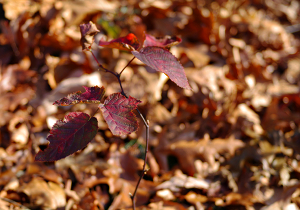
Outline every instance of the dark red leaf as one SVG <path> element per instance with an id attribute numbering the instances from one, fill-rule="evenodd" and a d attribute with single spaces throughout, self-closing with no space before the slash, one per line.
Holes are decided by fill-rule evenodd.
<path id="1" fill-rule="evenodd" d="M 99 46 L 102 46 L 110 48 L 116 48 L 120 50 L 130 51 L 135 50 L 139 48 L 139 43 L 137 37 L 133 34 L 131 33 L 127 35 L 128 36 L 118 38 L 110 41 L 109 42 L 100 40 L 99 42 Z"/>
<path id="2" fill-rule="evenodd" d="M 171 36 L 166 36 L 163 38 L 156 38 L 148 34 L 145 34 L 145 40 L 143 46 L 143 47 L 154 46 L 169 48 L 172 46 L 179 44 L 181 42 L 181 38 L 180 38 L 176 36 L 170 37 Z"/>
<path id="3" fill-rule="evenodd" d="M 90 21 L 89 23 L 85 24 L 81 24 L 80 26 L 81 38 L 80 40 L 83 50 L 90 50 L 91 48 L 92 43 L 94 42 L 94 35 L 98 33 L 99 31 L 94 23 Z"/>
<path id="4" fill-rule="evenodd" d="M 138 123 L 135 115 L 133 112 L 137 107 L 137 105 L 142 102 L 130 96 L 127 98 L 120 93 L 115 93 L 111 95 L 105 100 L 104 104 L 100 104 L 99 106 L 108 125 L 111 131 L 114 135 L 126 135 L 131 133 L 137 130 L 138 128 Z"/>
<path id="5" fill-rule="evenodd" d="M 132 51 L 132 54 L 137 58 L 148 66 L 156 70 L 166 74 L 172 81 L 182 88 L 191 89 L 185 74 L 184 69 L 175 56 L 174 56 L 167 50 L 163 48 L 154 46 L 149 46 L 151 47 L 145 47 L 143 48 L 139 51 Z"/>
<path id="6" fill-rule="evenodd" d="M 82 93 L 79 91 L 75 93 L 73 93 L 69 95 L 68 96 L 54 102 L 53 105 L 66 106 L 73 105 L 71 104 L 86 103 L 100 103 L 101 100 L 104 95 L 105 91 L 105 88 L 103 87 L 99 88 L 98 86 L 90 87 L 82 86 L 85 88 L 86 92 Z"/>
<path id="7" fill-rule="evenodd" d="M 60 120 L 56 122 L 56 123 L 51 130 L 49 135 L 47 139 L 50 143 L 47 148 L 43 151 L 38 152 L 35 158 L 36 161 L 55 161 L 63 158 L 74 153 L 79 150 L 84 148 L 95 136 L 97 132 L 98 128 L 98 123 L 95 117 L 90 118 L 90 115 L 80 112 L 72 112 L 65 116 L 65 121 Z"/>

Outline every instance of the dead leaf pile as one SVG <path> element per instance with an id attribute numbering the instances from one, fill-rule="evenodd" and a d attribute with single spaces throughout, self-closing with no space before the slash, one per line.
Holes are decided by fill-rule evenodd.
<path id="1" fill-rule="evenodd" d="M 160 209 L 165 210 L 190 209 L 234 209 L 293 210 L 300 209 L 300 101 L 300 3 L 296 0 L 236 1 L 232 0 L 216 1 L 202 1 L 138 0 L 124 1 L 91 0 L 83 1 L 26 0 L 22 1 L 3 1 L 0 5 L 4 15 L 0 17 L 0 209 L 6 210 L 13 209 L 132 209 L 129 193 L 133 193 L 142 169 L 145 143 L 145 129 L 141 119 L 137 132 L 121 138 L 112 135 L 101 114 L 96 114 L 99 124 L 99 131 L 95 138 L 85 149 L 57 162 L 34 162 L 34 156 L 49 143 L 46 139 L 50 129 L 58 119 L 62 119 L 70 111 L 81 111 L 92 115 L 97 109 L 97 104 L 80 104 L 64 107 L 52 106 L 53 102 L 73 92 L 84 91 L 83 86 L 105 86 L 107 96 L 120 90 L 119 84 L 113 75 L 98 71 L 97 64 L 89 52 L 82 51 L 79 24 L 91 21 L 95 22 L 99 31 L 94 40 L 109 40 L 133 33 L 141 41 L 145 31 L 155 37 L 179 36 L 183 43 L 171 47 L 170 52 L 177 57 L 183 66 L 192 90 L 179 88 L 165 75 L 151 70 L 136 59 L 123 72 L 121 78 L 125 93 L 142 101 L 139 108 L 150 124 L 150 146 L 147 166 L 148 170 L 137 192 L 137 209 Z M 132 58 L 132 54 L 114 49 L 91 46 L 101 65 L 118 73 Z"/>

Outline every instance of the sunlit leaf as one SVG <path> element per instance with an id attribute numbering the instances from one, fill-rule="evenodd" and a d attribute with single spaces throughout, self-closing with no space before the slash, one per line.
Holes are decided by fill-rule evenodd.
<path id="1" fill-rule="evenodd" d="M 71 104 L 86 103 L 84 104 L 91 103 L 100 103 L 101 100 L 104 95 L 105 91 L 105 88 L 103 87 L 99 88 L 98 86 L 90 87 L 82 86 L 85 88 L 86 92 L 82 93 L 79 91 L 75 93 L 73 93 L 69 95 L 68 96 L 54 102 L 53 105 L 66 106 L 73 105 Z"/>
<path id="2" fill-rule="evenodd" d="M 120 93 L 115 93 L 111 95 L 105 100 L 104 104 L 100 104 L 99 106 L 108 125 L 111 131 L 114 135 L 126 135 L 131 133 L 137 130 L 138 128 L 138 123 L 135 115 L 132 111 L 136 109 L 138 104 L 142 102 L 130 96 L 127 98 Z"/>
<path id="3" fill-rule="evenodd" d="M 184 69 L 175 56 L 173 55 L 167 50 L 161 47 L 149 46 L 150 47 L 145 47 L 143 48 L 139 51 L 132 51 L 132 54 L 137 58 L 148 66 L 156 70 L 166 74 L 172 81 L 182 88 L 191 89 L 185 74 Z"/>
<path id="4" fill-rule="evenodd" d="M 120 50 L 129 51 L 135 50 L 139 48 L 139 43 L 137 37 L 133 34 L 131 33 L 126 36 L 115 39 L 114 39 L 110 41 L 109 42 L 100 40 L 99 42 L 99 46 L 101 46 L 111 48 L 115 48 Z"/>
<path id="5" fill-rule="evenodd" d="M 47 148 L 43 151 L 38 152 L 35 158 L 36 161 L 55 161 L 63 158 L 74 153 L 79 150 L 83 149 L 95 136 L 97 132 L 98 128 L 98 123 L 95 117 L 89 118 L 91 117 L 87 114 L 79 112 L 72 112 L 65 116 L 64 121 L 60 120 L 56 122 L 56 123 L 51 130 L 49 135 L 47 139 L 50 143 Z"/>
<path id="6" fill-rule="evenodd" d="M 172 46 L 179 44 L 181 42 L 181 38 L 180 38 L 176 36 L 170 37 L 172 36 L 166 36 L 162 38 L 155 38 L 154 36 L 147 34 L 145 34 L 145 40 L 143 46 L 143 47 L 154 46 L 169 48 Z"/>

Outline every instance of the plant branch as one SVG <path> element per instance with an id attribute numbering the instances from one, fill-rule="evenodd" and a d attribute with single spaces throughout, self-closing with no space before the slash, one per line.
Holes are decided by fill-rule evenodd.
<path id="1" fill-rule="evenodd" d="M 121 93 L 126 97 L 127 97 L 124 92 L 121 82 L 120 78 L 120 74 L 117 73 L 107 69 L 100 64 L 98 60 L 94 54 L 92 50 L 89 51 L 92 53 L 94 59 L 97 63 L 100 69 L 102 69 L 106 72 L 113 74 L 117 79 L 119 83 L 121 89 Z M 134 58 L 130 61 L 131 62 Z M 123 68 L 122 72 L 124 70 Z M 128 67 L 128 64 L 127 65 Z"/>
<path id="2" fill-rule="evenodd" d="M 146 128 L 146 143 L 144 161 L 143 170 L 141 175 L 140 176 L 138 181 L 134 192 L 131 196 L 132 201 L 133 209 L 134 210 L 136 209 L 135 204 L 137 191 L 141 181 L 148 170 L 146 170 L 147 157 L 149 144 L 149 125 L 145 118 L 144 117 L 138 109 L 136 109 L 140 116 Z M 90 51 L 92 54 L 100 69 L 102 69 L 106 72 L 113 74 L 117 79 L 119 83 L 121 90 L 121 94 L 127 98 L 129 97 L 125 94 L 120 78 L 120 77 L 125 68 L 129 66 L 129 65 L 135 58 L 134 56 L 128 63 L 121 71 L 122 72 L 118 73 L 111 71 L 107 69 L 101 65 L 96 57 L 92 51 L 91 49 Z"/>
<path id="3" fill-rule="evenodd" d="M 89 51 L 92 53 L 94 59 L 97 63 L 100 69 L 105 70 L 103 71 L 108 72 L 112 74 L 117 77 L 120 77 L 118 76 L 119 74 L 109 70 L 99 63 L 99 62 L 92 50 Z"/>
<path id="4" fill-rule="evenodd" d="M 128 67 L 131 62 L 135 59 L 135 55 L 127 64 L 121 71 L 119 74 L 120 76 L 122 74 L 126 67 Z"/>
<path id="5" fill-rule="evenodd" d="M 147 157 L 149 144 L 149 124 L 145 119 L 141 113 L 138 109 L 136 109 L 140 116 L 143 121 L 144 124 L 146 128 L 146 144 L 145 151 L 144 162 L 142 174 L 141 174 L 136 186 L 134 193 L 131 196 L 132 201 L 133 205 L 133 209 L 135 210 L 135 204 L 136 194 L 141 181 L 148 170 L 146 170 Z"/>

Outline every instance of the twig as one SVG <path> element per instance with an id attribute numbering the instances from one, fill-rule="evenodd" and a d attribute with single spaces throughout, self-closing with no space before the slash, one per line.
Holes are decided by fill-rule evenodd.
<path id="1" fill-rule="evenodd" d="M 300 31 L 300 24 L 296 24 L 292 25 L 285 27 L 285 30 L 289 33 L 295 33 Z"/>
<path id="2" fill-rule="evenodd" d="M 95 55 L 91 49 L 90 48 L 90 52 L 91 52 L 94 59 L 97 63 L 99 67 L 100 68 L 104 70 L 106 72 L 108 72 L 112 74 L 117 77 L 118 77 L 119 74 L 115 72 L 111 71 L 107 69 L 102 65 L 101 65 Z"/>
<path id="3" fill-rule="evenodd" d="M 124 95 L 127 99 L 127 97 L 124 92 L 122 85 L 121 86 L 120 74 L 117 73 L 107 69 L 101 65 L 96 57 L 92 51 L 92 50 L 89 51 L 92 53 L 93 57 L 97 63 L 99 67 L 100 68 L 104 70 L 106 72 L 113 74 L 118 80 L 121 90 L 122 95 Z M 131 62 L 133 59 L 130 61 Z"/>
<path id="4" fill-rule="evenodd" d="M 146 166 L 148 150 L 149 140 L 149 123 L 147 123 L 147 122 L 139 110 L 137 109 L 138 112 L 140 116 L 143 121 L 146 128 L 146 144 L 145 151 L 144 162 L 142 174 L 141 174 L 136 186 L 135 190 L 133 194 L 132 196 L 131 194 L 131 197 L 133 205 L 133 209 L 135 210 L 135 200 L 137 191 L 140 183 L 144 176 L 147 172 L 149 170 L 146 170 Z"/>
<path id="5" fill-rule="evenodd" d="M 136 209 L 135 202 L 137 191 L 141 181 L 148 170 L 146 170 L 147 157 L 149 141 L 149 124 L 139 110 L 140 109 L 136 109 L 140 116 L 146 128 L 146 143 L 144 161 L 143 170 L 137 183 L 134 193 L 131 195 L 130 196 L 132 200 L 132 202 L 133 210 L 135 210 Z M 126 67 L 128 67 L 131 62 L 136 58 L 134 56 L 128 63 L 121 71 L 122 72 L 118 73 L 111 71 L 107 69 L 101 65 L 96 57 L 92 51 L 91 49 L 90 51 L 92 54 L 100 69 L 102 69 L 106 72 L 113 74 L 117 79 L 119 83 L 121 90 L 121 94 L 127 98 L 129 97 L 125 94 L 120 78 L 121 73 L 122 74 Z"/>
<path id="6" fill-rule="evenodd" d="M 17 206 L 23 210 L 30 210 L 30 209 L 23 205 L 17 202 L 7 198 L 0 197 L 1 200 L 2 198 L 2 200 L 10 203 L 16 206 Z"/>
<path id="7" fill-rule="evenodd" d="M 123 71 L 124 71 L 126 67 L 128 67 L 131 62 L 135 59 L 135 55 L 127 64 L 121 71 L 119 74 L 120 75 L 121 75 Z"/>

